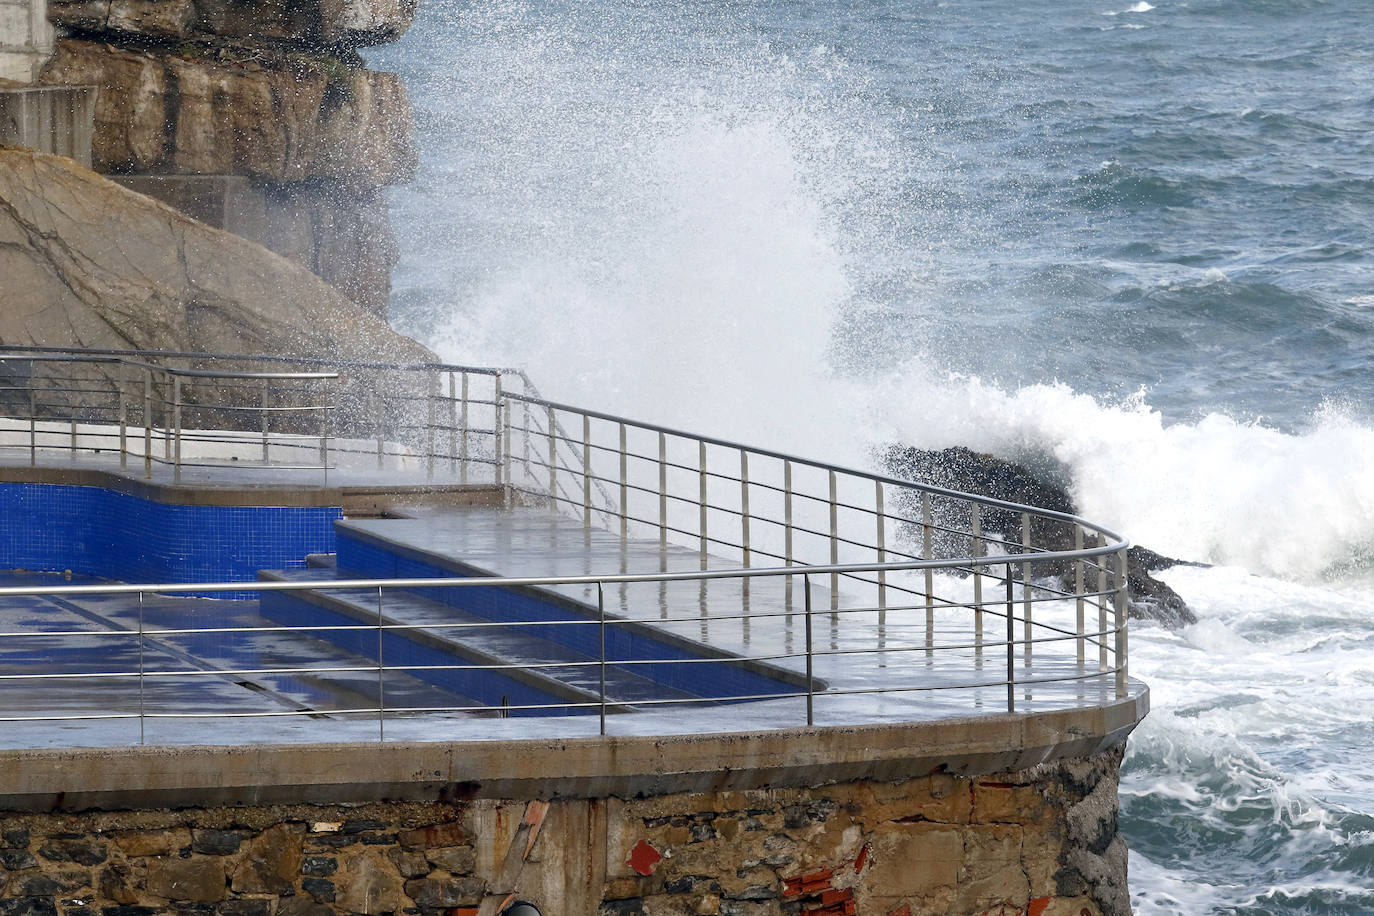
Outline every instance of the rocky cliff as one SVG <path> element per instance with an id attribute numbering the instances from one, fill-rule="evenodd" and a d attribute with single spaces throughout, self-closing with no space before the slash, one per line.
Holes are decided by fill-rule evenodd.
<path id="1" fill-rule="evenodd" d="M 163 204 L 130 191 L 63 158 L 21 150 L 0 148 L 0 340 L 7 344 L 143 348 L 242 353 L 270 353 L 350 359 L 430 360 L 434 355 L 347 298 L 302 267 L 251 242 L 207 226 Z"/>
<path id="2" fill-rule="evenodd" d="M 404 89 L 395 75 L 366 70 L 354 48 L 394 39 L 409 26 L 415 5 L 405 0 L 320 0 L 302 3 L 250 0 L 54 0 L 48 13 L 63 35 L 40 80 L 49 84 L 98 86 L 91 165 L 97 170 L 212 223 L 261 243 L 311 269 L 355 301 L 384 316 L 395 250 L 380 189 L 410 179 L 416 160 L 412 120 Z"/>

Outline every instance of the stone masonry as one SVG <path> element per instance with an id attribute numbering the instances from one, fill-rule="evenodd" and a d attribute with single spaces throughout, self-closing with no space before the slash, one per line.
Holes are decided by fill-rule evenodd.
<path id="1" fill-rule="evenodd" d="M 0 914 L 7 916 L 383 916 L 495 916 L 514 900 L 528 900 L 548 916 L 914 916 L 940 913 L 986 916 L 1123 916 L 1130 913 L 1125 881 L 1126 849 L 1115 828 L 1119 748 L 1092 758 L 1069 758 L 1023 771 L 970 778 L 936 774 L 893 783 L 855 782 L 809 788 L 671 794 L 645 798 L 451 799 L 433 803 L 373 803 L 350 806 L 193 807 L 174 809 L 0 815 Z"/>

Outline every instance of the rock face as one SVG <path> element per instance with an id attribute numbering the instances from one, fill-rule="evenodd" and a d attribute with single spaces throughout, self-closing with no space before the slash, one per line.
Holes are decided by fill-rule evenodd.
<path id="1" fill-rule="evenodd" d="M 384 316 L 395 251 L 379 189 L 409 180 L 416 164 L 413 124 L 404 89 L 396 75 L 366 70 L 353 48 L 395 39 L 409 26 L 415 5 L 407 0 L 317 0 L 298 4 L 266 0 L 58 0 L 50 5 L 49 16 L 65 33 L 40 78 L 45 84 L 98 86 L 91 160 L 96 172 L 142 179 L 138 189 L 199 216 L 207 206 L 187 194 L 224 195 L 222 184 L 247 179 L 260 209 L 271 211 L 270 225 L 259 219 L 220 224 L 311 268 L 357 302 Z M 180 176 L 202 176 L 201 193 L 156 180 Z"/>
<path id="2" fill-rule="evenodd" d="M 132 192 L 65 159 L 22 150 L 0 149 L 0 326 L 0 339 L 8 344 L 143 348 L 246 353 L 261 352 L 346 359 L 431 360 L 433 355 L 333 289 L 304 268 L 239 237 L 207 227 L 169 207 Z"/>
<path id="3" fill-rule="evenodd" d="M 1063 513 L 1076 514 L 1076 507 L 1066 490 L 1024 466 L 961 447 L 930 451 L 895 445 L 882 457 L 885 465 L 893 475 L 951 489 Z M 1198 621 L 1181 596 L 1149 573 L 1185 563 L 1138 546 L 1128 550 L 1128 612 L 1133 618 L 1158 620 L 1168 626 L 1180 626 Z M 1033 542 L 1053 550 L 1072 550 L 1075 546 L 1071 527 L 1033 518 L 1031 531 Z M 1014 542 L 1021 541 L 1021 518 L 1018 512 L 988 509 L 981 516 L 983 531 Z M 942 527 L 969 530 L 970 519 L 954 515 L 954 505 L 932 500 L 933 520 Z M 937 534 L 937 549 L 951 556 L 968 555 L 968 538 Z"/>

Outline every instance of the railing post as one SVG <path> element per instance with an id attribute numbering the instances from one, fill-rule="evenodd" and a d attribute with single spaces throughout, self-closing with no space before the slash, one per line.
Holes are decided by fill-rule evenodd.
<path id="1" fill-rule="evenodd" d="M 150 369 L 144 369 L 144 406 L 143 410 L 144 428 L 144 452 L 145 478 L 151 478 L 152 474 L 151 444 L 152 434 L 152 374 Z"/>
<path id="2" fill-rule="evenodd" d="M 513 461 L 511 449 L 512 422 L 510 402 L 503 397 L 501 375 L 495 375 L 493 399 L 494 406 L 493 423 L 495 470 L 496 483 L 504 485 L 509 499 L 513 476 Z M 526 431 L 526 447 L 528 447 L 528 431 Z"/>
<path id="3" fill-rule="evenodd" d="M 583 414 L 583 438 L 582 442 L 583 484 L 583 497 L 584 527 L 589 529 L 592 525 L 591 508 L 592 471 L 591 466 L 591 432 L 590 427 L 591 421 L 589 415 Z"/>
<path id="4" fill-rule="evenodd" d="M 976 654 L 981 664 L 984 635 L 983 582 L 983 566 L 975 564 L 973 568 L 974 617 L 975 629 L 974 641 Z M 985 543 L 982 537 L 981 520 L 981 506 L 974 501 L 971 506 L 972 557 L 983 558 L 985 550 Z"/>
<path id="5" fill-rule="evenodd" d="M 181 479 L 182 449 L 181 376 L 173 376 L 173 421 L 175 449 L 174 466 L 174 482 L 180 483 Z"/>
<path id="6" fill-rule="evenodd" d="M 329 446 L 331 435 L 332 409 L 329 393 L 330 379 L 322 379 L 320 411 L 321 415 L 319 445 L 319 454 L 322 471 L 322 481 L 324 486 L 328 486 L 329 466 Z"/>
<path id="7" fill-rule="evenodd" d="M 116 388 L 118 399 L 119 420 L 120 426 L 119 436 L 120 448 L 120 461 L 121 469 L 126 469 L 128 456 L 127 445 L 127 404 L 122 382 L 116 382 Z"/>
<path id="8" fill-rule="evenodd" d="M 877 562 L 884 565 L 887 561 L 885 526 L 884 483 L 879 479 L 875 484 L 875 510 L 877 553 Z M 886 571 L 881 569 L 877 571 L 880 642 L 883 638 L 885 631 L 887 600 L 887 590 Z"/>
<path id="9" fill-rule="evenodd" d="M 666 549 L 668 524 L 668 510 L 666 437 L 663 432 L 658 432 L 658 471 L 659 493 L 659 538 L 661 550 Z M 666 562 L 666 553 L 663 560 Z"/>
<path id="10" fill-rule="evenodd" d="M 814 726 L 814 682 L 812 606 L 811 587 L 809 574 L 803 574 L 804 596 L 805 663 L 807 691 L 806 696 L 806 714 L 808 726 Z"/>
<path id="11" fill-rule="evenodd" d="M 704 441 L 699 440 L 699 494 L 700 566 L 703 570 L 707 568 L 708 542 L 708 486 L 707 463 L 707 447 Z"/>
<path id="12" fill-rule="evenodd" d="M 469 459 L 469 374 L 464 370 L 461 374 L 461 392 L 460 415 L 459 421 L 461 430 L 459 445 L 459 466 L 460 482 L 464 484 L 468 483 Z M 499 420 L 500 414 L 498 409 L 494 412 L 493 435 L 499 437 L 501 426 Z M 498 467 L 497 474 L 499 483 L 500 472 Z M 499 386 L 499 375 L 497 379 Z"/>
<path id="13" fill-rule="evenodd" d="M 1029 668 L 1032 663 L 1032 640 L 1033 636 L 1032 605 L 1031 564 L 1028 558 L 1022 565 L 1022 594 L 1024 618 L 1023 623 L 1024 641 L 1024 664 Z M 1029 513 L 1022 512 L 1021 540 L 1025 555 L 1029 558 L 1031 543 L 1031 521 Z"/>
<path id="14" fill-rule="evenodd" d="M 427 406 L 426 446 L 426 480 L 432 480 L 434 475 L 436 456 L 436 442 L 437 400 L 439 396 L 439 383 L 437 371 L 433 369 L 426 370 Z"/>
<path id="15" fill-rule="evenodd" d="M 1116 694 L 1118 698 L 1126 697 L 1128 685 L 1128 636 L 1127 619 L 1129 572 L 1129 559 L 1127 550 L 1121 547 L 1116 556 L 1116 566 L 1117 578 L 1115 598 L 1115 616 L 1116 638 L 1115 642 L 1116 682 Z"/>
<path id="16" fill-rule="evenodd" d="M 262 445 L 262 460 L 264 465 L 270 464 L 269 437 L 269 418 L 270 414 L 268 408 L 268 380 L 263 379 L 260 384 L 259 408 Z M 380 447 L 380 432 L 379 434 L 379 449 Z"/>
<path id="17" fill-rule="evenodd" d="M 926 615 L 926 654 L 933 657 L 935 621 L 933 586 L 933 569 L 927 567 L 924 571 L 925 607 Z M 922 492 L 922 559 L 933 560 L 933 541 L 932 510 L 929 492 Z"/>
<path id="18" fill-rule="evenodd" d="M 1006 633 L 1006 696 L 1008 713 L 1015 713 L 1015 658 L 1014 645 L 1015 641 L 1014 588 L 1012 564 L 1008 562 L 1005 566 L 1005 603 Z"/>
<path id="19" fill-rule="evenodd" d="M 748 452 L 744 449 L 740 449 L 740 463 L 741 537 L 743 568 L 750 568 L 751 564 L 750 533 L 749 472 Z M 744 582 L 746 591 L 749 583 L 747 578 Z"/>
<path id="20" fill-rule="evenodd" d="M 1076 598 L 1076 659 L 1078 664 L 1081 668 L 1085 662 L 1085 635 L 1084 562 L 1081 556 L 1074 561 L 1074 586 Z M 1081 552 L 1084 548 L 1084 530 L 1081 524 L 1075 523 L 1074 528 L 1074 549 Z"/>
<path id="21" fill-rule="evenodd" d="M 623 542 L 628 536 L 628 522 L 629 518 L 628 505 L 628 477 L 627 466 L 628 462 L 627 447 L 627 428 L 625 422 L 621 421 L 618 425 L 619 443 L 619 499 L 620 533 Z"/>
<path id="22" fill-rule="evenodd" d="M 789 567 L 793 565 L 793 503 L 792 480 L 792 462 L 784 458 L 783 463 L 784 519 L 784 560 L 785 566 Z M 785 604 L 789 614 L 793 606 L 793 594 L 794 576 L 786 576 Z"/>
<path id="23" fill-rule="evenodd" d="M 30 465 L 36 465 L 36 435 L 37 413 L 37 392 L 34 380 L 33 360 L 30 360 L 30 368 L 28 376 L 29 392 L 30 448 Z"/>
<path id="24" fill-rule="evenodd" d="M 1107 608 L 1108 600 L 1106 595 L 1108 578 L 1106 567 L 1107 561 L 1106 556 L 1098 557 L 1096 569 L 1098 616 L 1097 638 L 1099 653 L 1099 671 L 1104 672 L 1108 670 L 1108 658 L 1107 635 L 1108 628 L 1107 615 Z M 1106 535 L 1099 535 L 1093 539 L 1099 544 L 1105 545 Z"/>
<path id="25" fill-rule="evenodd" d="M 378 712 L 379 742 L 384 742 L 385 709 L 383 648 L 384 638 L 383 588 L 378 585 L 377 592 L 377 643 L 378 665 L 377 671 L 378 677 Z"/>
<path id="26" fill-rule="evenodd" d="M 839 541 L 838 536 L 838 517 L 837 476 L 834 469 L 829 469 L 828 474 L 829 520 L 829 561 L 831 565 L 837 565 L 839 561 L 838 556 Z M 832 612 L 838 610 L 839 575 L 832 572 L 830 576 L 830 603 Z M 838 619 L 832 613 L 832 620 Z"/>
<path id="27" fill-rule="evenodd" d="M 458 430 L 456 386 L 455 374 L 451 368 L 446 371 L 448 381 L 449 427 L 449 438 L 450 478 L 458 472 Z"/>
<path id="28" fill-rule="evenodd" d="M 557 507 L 557 487 L 556 480 L 557 458 L 557 445 L 554 408 L 550 406 L 546 408 L 548 451 L 548 462 L 549 494 L 552 506 Z"/>
<path id="29" fill-rule="evenodd" d="M 376 465 L 378 472 L 384 469 L 384 450 L 385 422 L 384 403 L 380 390 L 374 389 L 371 394 L 374 408 L 376 435 Z"/>
<path id="30" fill-rule="evenodd" d="M 606 617 L 604 599 L 603 582 L 597 581 L 597 588 L 600 644 L 599 685 L 599 696 L 600 736 L 606 736 L 607 701 L 606 690 L 606 675 L 607 669 L 606 646 Z"/>
<path id="31" fill-rule="evenodd" d="M 146 741 L 145 693 L 145 666 L 144 657 L 145 649 L 144 626 L 144 594 L 141 590 L 138 595 L 139 600 L 138 621 L 138 676 L 140 745 L 144 745 Z"/>

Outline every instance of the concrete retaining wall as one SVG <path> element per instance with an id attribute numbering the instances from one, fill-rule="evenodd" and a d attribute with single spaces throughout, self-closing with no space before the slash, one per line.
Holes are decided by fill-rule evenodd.
<path id="1" fill-rule="evenodd" d="M 220 806 L 56 814 L 11 814 L 0 818 L 0 912 L 17 916 L 333 916 L 339 914 L 430 916 L 494 916 L 513 900 L 532 901 L 547 916 L 721 916 L 969 914 L 1052 916 L 1128 913 L 1125 846 L 1115 831 L 1119 748 L 1093 757 L 1060 759 L 1031 769 L 970 777 L 931 773 L 893 782 L 863 780 L 813 787 L 674 793 L 646 798 L 541 796 L 345 806 Z"/>

